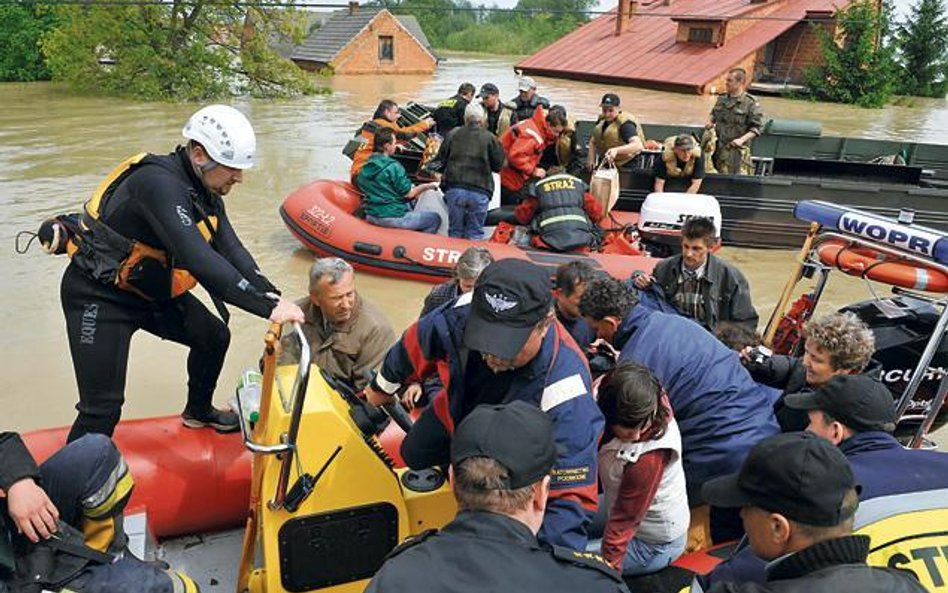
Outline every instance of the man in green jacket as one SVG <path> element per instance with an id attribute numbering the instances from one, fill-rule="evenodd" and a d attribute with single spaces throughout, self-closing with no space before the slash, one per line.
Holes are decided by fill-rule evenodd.
<path id="1" fill-rule="evenodd" d="M 396 149 L 395 135 L 390 129 L 382 128 L 376 132 L 373 152 L 356 179 L 356 185 L 365 195 L 363 203 L 367 221 L 378 226 L 422 231 L 426 233 L 436 233 L 441 225 L 441 216 L 435 212 L 414 211 L 409 202 L 426 190 L 437 188 L 438 183 L 430 183 L 413 186 L 403 166 L 392 157 Z"/>

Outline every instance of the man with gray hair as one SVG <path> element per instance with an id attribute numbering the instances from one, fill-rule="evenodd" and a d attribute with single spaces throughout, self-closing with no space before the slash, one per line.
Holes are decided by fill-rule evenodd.
<path id="1" fill-rule="evenodd" d="M 316 260 L 309 271 L 309 296 L 296 302 L 305 314 L 303 332 L 311 348 L 312 362 L 338 379 L 344 381 L 358 391 L 366 385 L 366 371 L 372 371 L 380 365 L 388 349 L 395 341 L 396 336 L 390 323 L 380 309 L 357 293 L 353 268 L 341 258 L 330 257 Z M 296 339 L 288 335 L 283 337 L 280 364 L 295 364 L 299 358 L 299 347 Z"/>
<path id="2" fill-rule="evenodd" d="M 444 166 L 442 185 L 449 214 L 449 236 L 478 240 L 484 238 L 483 230 L 489 202 L 494 190 L 493 173 L 498 173 L 504 164 L 505 155 L 500 141 L 485 128 L 486 115 L 482 106 L 471 102 L 466 108 L 464 118 L 465 125 L 452 131 L 447 137 L 441 147 L 437 158 Z"/>
<path id="3" fill-rule="evenodd" d="M 473 246 L 466 249 L 459 258 L 453 271 L 453 279 L 434 286 L 426 297 L 419 317 L 426 315 L 445 303 L 454 300 L 458 297 L 473 290 L 477 279 L 483 270 L 495 260 L 489 250 L 483 247 Z"/>

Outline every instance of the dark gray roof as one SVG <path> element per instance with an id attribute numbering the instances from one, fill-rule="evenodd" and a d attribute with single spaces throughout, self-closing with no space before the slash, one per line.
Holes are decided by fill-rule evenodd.
<path id="1" fill-rule="evenodd" d="M 295 60 L 303 60 L 324 63 L 328 63 L 384 9 L 377 7 L 362 6 L 353 14 L 347 9 L 333 12 L 330 18 L 317 30 L 306 38 L 294 51 L 291 58 Z M 403 15 L 395 17 L 429 52 L 434 53 L 420 25 L 414 16 Z"/>
<path id="2" fill-rule="evenodd" d="M 434 55 L 434 51 L 419 22 L 414 15 L 395 15 L 399 22 L 427 49 Z"/>

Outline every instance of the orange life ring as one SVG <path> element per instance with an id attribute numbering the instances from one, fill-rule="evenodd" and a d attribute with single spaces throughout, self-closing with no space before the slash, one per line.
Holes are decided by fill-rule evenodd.
<path id="1" fill-rule="evenodd" d="M 940 293 L 948 293 L 948 274 L 939 270 L 921 265 L 906 259 L 901 259 L 866 247 L 856 246 L 841 240 L 830 240 L 821 244 L 816 250 L 823 264 L 836 267 L 845 273 L 905 288 Z"/>

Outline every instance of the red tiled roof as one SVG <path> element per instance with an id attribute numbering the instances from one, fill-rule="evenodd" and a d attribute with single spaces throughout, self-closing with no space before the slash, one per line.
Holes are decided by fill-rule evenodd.
<path id="1" fill-rule="evenodd" d="M 834 15 L 837 4 L 844 6 L 849 3 L 845 0 L 771 0 L 766 4 L 750 4 L 750 0 L 675 0 L 669 7 L 658 1 L 640 6 L 622 36 L 615 36 L 615 10 L 586 24 L 517 64 L 526 73 L 555 77 L 669 87 L 685 88 L 696 91 L 753 52 L 762 47 L 792 27 L 810 11 L 827 11 Z M 672 20 L 673 15 L 678 20 L 720 18 L 728 19 L 760 8 L 770 8 L 769 20 L 755 20 L 751 26 L 719 47 L 695 43 L 676 43 L 678 23 Z"/>

